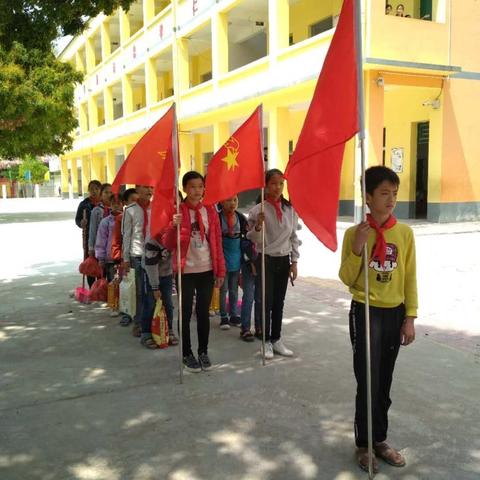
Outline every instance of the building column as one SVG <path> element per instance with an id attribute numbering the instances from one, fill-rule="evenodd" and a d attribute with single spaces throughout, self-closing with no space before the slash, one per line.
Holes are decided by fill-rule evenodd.
<path id="1" fill-rule="evenodd" d="M 148 107 L 158 102 L 158 83 L 155 67 L 155 60 L 151 59 L 147 59 L 145 63 L 145 79 L 146 99 L 146 103 Z"/>
<path id="2" fill-rule="evenodd" d="M 429 107 L 429 140 L 428 163 L 428 190 L 427 221 L 439 222 L 442 218 L 441 204 L 443 200 L 442 195 L 443 151 L 443 147 L 445 136 L 444 127 L 445 91 L 441 93 L 440 102 L 440 108 L 436 109 Z M 446 81 L 448 90 L 448 83 Z"/>
<path id="3" fill-rule="evenodd" d="M 62 198 L 69 198 L 69 180 L 67 159 L 65 157 L 61 157 L 60 159 L 61 175 L 61 184 Z"/>
<path id="4" fill-rule="evenodd" d="M 120 42 L 122 46 L 127 42 L 130 37 L 130 24 L 128 16 L 128 13 L 126 12 L 121 8 L 119 9 L 120 29 Z"/>
<path id="5" fill-rule="evenodd" d="M 180 179 L 187 171 L 194 170 L 201 172 L 201 170 L 197 170 L 197 166 L 195 162 L 195 143 L 194 139 L 195 135 L 189 132 L 179 132 L 179 140 L 180 162 Z M 181 128 L 179 124 L 179 130 Z"/>
<path id="6" fill-rule="evenodd" d="M 82 171 L 81 175 L 82 185 L 82 189 L 84 196 L 88 194 L 88 185 L 91 179 L 90 160 L 89 156 L 82 156 L 81 161 L 81 165 Z"/>
<path id="7" fill-rule="evenodd" d="M 212 77 L 215 85 L 218 86 L 218 78 L 229 71 L 229 62 L 228 55 L 229 57 L 228 44 L 228 17 L 226 13 L 217 12 L 213 14 L 211 27 L 212 29 Z"/>
<path id="8" fill-rule="evenodd" d="M 81 53 L 77 50 L 75 53 L 75 65 L 77 70 L 81 72 L 85 72 L 85 64 L 84 60 L 80 54 Z"/>
<path id="9" fill-rule="evenodd" d="M 143 0 L 143 9 L 144 21 L 144 25 L 146 25 L 154 18 L 155 14 L 155 1 L 153 0 Z"/>
<path id="10" fill-rule="evenodd" d="M 113 149 L 109 149 L 107 150 L 106 151 L 106 158 L 107 176 L 106 180 L 108 183 L 112 183 L 116 175 L 116 169 L 115 152 Z"/>
<path id="11" fill-rule="evenodd" d="M 105 120 L 105 124 L 110 124 L 108 123 L 113 122 L 114 117 L 113 102 L 113 92 L 112 87 L 105 87 L 103 92 L 104 96 L 104 104 Z"/>
<path id="12" fill-rule="evenodd" d="M 105 20 L 101 25 L 101 31 L 100 29 L 101 39 L 102 62 L 104 61 L 110 56 L 111 52 L 111 44 L 109 24 L 109 20 Z"/>
<path id="13" fill-rule="evenodd" d="M 96 101 L 96 97 L 90 96 L 88 99 L 88 108 L 89 126 L 90 130 L 92 130 L 98 127 L 98 110 Z"/>
<path id="14" fill-rule="evenodd" d="M 87 73 L 90 73 L 95 67 L 95 52 L 94 47 L 93 38 L 87 38 L 85 43 L 86 55 L 86 69 Z"/>
<path id="15" fill-rule="evenodd" d="M 97 180 L 103 183 L 102 179 L 101 164 L 99 156 L 96 154 L 92 153 L 89 158 L 90 168 L 91 180 Z"/>
<path id="16" fill-rule="evenodd" d="M 269 19 L 268 17 L 269 33 L 268 37 L 269 47 L 269 55 L 275 58 L 279 51 L 289 46 L 289 0 L 269 0 L 268 5 Z"/>
<path id="17" fill-rule="evenodd" d="M 188 41 L 187 39 L 181 38 L 173 45 L 174 90 L 179 89 L 178 95 L 180 95 L 189 89 L 190 84 L 189 73 L 189 64 Z"/>
<path id="18" fill-rule="evenodd" d="M 203 155 L 201 141 L 201 134 L 194 134 L 194 169 L 202 173 L 204 169 L 203 164 Z"/>
<path id="19" fill-rule="evenodd" d="M 73 195 L 74 198 L 78 198 L 79 194 L 78 187 L 78 171 L 77 160 L 75 159 L 71 159 L 70 162 L 71 175 L 71 179 Z"/>
<path id="20" fill-rule="evenodd" d="M 84 134 L 89 131 L 88 118 L 87 105 L 85 101 L 84 103 L 80 104 L 79 107 L 79 121 L 80 133 Z"/>
<path id="21" fill-rule="evenodd" d="M 231 136 L 230 131 L 230 127 L 228 122 L 217 122 L 213 124 L 213 142 L 214 152 L 218 151 L 229 138 Z"/>
<path id="22" fill-rule="evenodd" d="M 279 108 L 275 107 L 270 110 L 269 115 L 268 142 L 268 168 L 276 168 L 284 172 L 289 159 L 289 141 L 290 137 L 289 124 L 289 112 L 287 108 Z"/>
<path id="23" fill-rule="evenodd" d="M 133 112 L 133 92 L 131 78 L 127 75 L 122 75 L 122 86 L 123 108 L 123 112 L 124 116 L 126 116 Z"/>

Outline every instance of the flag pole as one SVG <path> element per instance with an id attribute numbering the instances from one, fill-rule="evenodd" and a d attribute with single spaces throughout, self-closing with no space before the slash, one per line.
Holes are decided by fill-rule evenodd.
<path id="1" fill-rule="evenodd" d="M 261 292 L 262 336 L 262 347 L 261 351 L 262 357 L 262 365 L 266 366 L 265 355 L 265 348 L 266 336 L 265 327 L 266 323 L 265 298 L 265 222 L 263 222 L 262 229 L 262 241 L 261 264 Z M 265 176 L 264 148 L 263 129 L 263 103 L 260 106 L 260 139 L 261 151 L 263 162 L 263 168 Z M 265 187 L 262 187 L 261 192 L 261 213 L 264 214 L 265 200 Z"/>
<path id="2" fill-rule="evenodd" d="M 180 232 L 181 226 L 179 223 L 176 228 L 177 246 L 177 288 L 178 314 L 179 348 L 179 380 L 181 385 L 183 382 L 183 318 L 182 311 L 183 303 L 182 296 L 181 259 L 181 243 Z M 174 112 L 174 122 L 172 140 L 172 147 L 175 177 L 176 212 L 177 216 L 180 212 L 179 180 L 178 163 L 178 133 L 176 109 L 176 103 L 173 104 Z"/>
<path id="3" fill-rule="evenodd" d="M 361 0 L 355 0 L 355 22 L 357 67 L 358 103 L 359 130 L 358 135 L 360 149 L 361 161 L 361 179 L 362 201 L 362 221 L 367 221 L 365 172 L 366 168 L 365 147 L 365 117 L 363 67 L 362 32 Z M 365 315 L 366 369 L 367 391 L 367 425 L 368 447 L 368 469 L 369 479 L 373 479 L 373 454 L 372 399 L 371 360 L 370 325 L 369 296 L 369 290 L 368 267 L 369 260 L 367 243 L 365 243 L 363 251 L 363 267 L 365 291 Z"/>

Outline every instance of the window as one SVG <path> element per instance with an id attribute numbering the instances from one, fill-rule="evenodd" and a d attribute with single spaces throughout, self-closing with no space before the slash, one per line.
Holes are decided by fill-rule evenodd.
<path id="1" fill-rule="evenodd" d="M 312 37 L 329 30 L 333 28 L 334 27 L 333 16 L 329 16 L 309 26 L 309 36 Z"/>

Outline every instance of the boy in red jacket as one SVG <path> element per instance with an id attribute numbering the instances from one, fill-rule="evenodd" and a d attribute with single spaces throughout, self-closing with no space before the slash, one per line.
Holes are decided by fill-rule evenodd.
<path id="1" fill-rule="evenodd" d="M 180 213 L 173 216 L 173 221 L 163 236 L 162 243 L 165 247 L 173 252 L 174 270 L 181 274 L 182 284 L 182 293 L 183 361 L 185 369 L 192 372 L 197 372 L 211 368 L 211 364 L 208 354 L 208 343 L 210 326 L 209 309 L 214 286 L 221 287 L 225 276 L 225 265 L 223 253 L 221 232 L 218 215 L 213 206 L 203 206 L 202 201 L 204 193 L 204 178 L 199 172 L 191 171 L 183 175 L 182 186 L 187 198 L 181 203 Z M 190 332 L 190 321 L 194 296 L 196 296 L 196 305 L 198 344 L 198 360 L 194 355 L 191 347 Z M 177 256 L 176 251 L 177 246 L 176 237 L 177 224 L 181 229 L 181 266 L 176 265 Z"/>

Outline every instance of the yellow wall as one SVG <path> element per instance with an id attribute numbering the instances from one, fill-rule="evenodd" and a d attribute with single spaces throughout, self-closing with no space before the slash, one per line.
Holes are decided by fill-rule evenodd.
<path id="1" fill-rule="evenodd" d="M 201 77 L 205 74 L 212 71 L 212 51 L 211 49 L 204 52 L 199 55 L 193 56 L 190 59 L 190 85 L 195 86 L 202 83 Z"/>
<path id="2" fill-rule="evenodd" d="M 457 79 L 446 83 L 443 101 L 444 105 L 444 126 L 443 153 L 441 202 L 461 202 L 480 201 L 480 133 L 478 112 L 480 112 L 480 81 L 463 80 Z"/>
<path id="3" fill-rule="evenodd" d="M 146 106 L 146 94 L 145 85 L 140 85 L 142 86 L 138 86 L 134 87 L 132 92 L 133 94 L 133 110 L 137 110 Z M 139 109 L 137 106 L 140 105 Z"/>
<path id="4" fill-rule="evenodd" d="M 338 15 L 340 11 L 342 3 L 342 0 L 300 0 L 299 2 L 292 5 L 290 9 L 290 34 L 293 34 L 293 39 L 294 43 L 298 43 L 308 38 L 309 38 L 309 26 L 329 16 Z"/>

